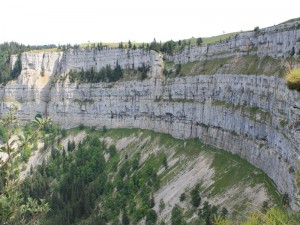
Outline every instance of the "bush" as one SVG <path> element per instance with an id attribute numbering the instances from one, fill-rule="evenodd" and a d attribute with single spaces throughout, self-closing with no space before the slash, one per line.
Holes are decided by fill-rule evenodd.
<path id="1" fill-rule="evenodd" d="M 185 225 L 186 223 L 184 219 L 183 213 L 183 209 L 178 205 L 176 204 L 173 208 L 171 214 L 171 224 L 174 225 Z"/>
<path id="2" fill-rule="evenodd" d="M 151 209 L 147 212 L 146 219 L 146 223 L 147 225 L 154 224 L 156 223 L 157 217 L 156 211 L 152 209 Z"/>
<path id="3" fill-rule="evenodd" d="M 107 127 L 105 126 L 104 125 L 102 130 L 104 134 L 105 133 L 107 132 Z"/>
<path id="4" fill-rule="evenodd" d="M 300 91 L 300 68 L 296 68 L 296 69 L 291 70 L 286 74 L 285 79 L 287 85 L 289 89 L 294 90 Z"/>
<path id="5" fill-rule="evenodd" d="M 22 160 L 25 162 L 28 162 L 29 158 L 30 158 L 31 152 L 30 148 L 27 146 L 23 149 L 25 150 L 21 153 Z"/>
<path id="6" fill-rule="evenodd" d="M 79 125 L 79 130 L 82 130 L 86 127 L 82 124 Z"/>
<path id="7" fill-rule="evenodd" d="M 191 204 L 195 207 L 197 208 L 200 204 L 201 200 L 200 193 L 199 195 L 200 187 L 198 183 L 193 190 L 192 188 L 190 195 L 191 195 Z"/>
<path id="8" fill-rule="evenodd" d="M 186 197 L 185 193 L 182 193 L 180 196 L 180 202 L 184 201 Z"/>
<path id="9" fill-rule="evenodd" d="M 116 146 L 115 145 L 111 145 L 108 149 L 108 154 L 109 152 L 111 158 L 112 157 L 116 154 Z"/>
<path id="10" fill-rule="evenodd" d="M 2 139 L 2 142 L 6 142 L 8 138 L 7 133 L 7 132 L 4 126 L 0 125 L 0 139 Z"/>

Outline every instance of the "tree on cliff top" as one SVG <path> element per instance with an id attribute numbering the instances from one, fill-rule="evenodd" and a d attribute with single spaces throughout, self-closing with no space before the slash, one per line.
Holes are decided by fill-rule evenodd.
<path id="1" fill-rule="evenodd" d="M 202 38 L 200 37 L 196 39 L 198 40 L 196 41 L 198 46 L 200 46 L 203 42 Z"/>

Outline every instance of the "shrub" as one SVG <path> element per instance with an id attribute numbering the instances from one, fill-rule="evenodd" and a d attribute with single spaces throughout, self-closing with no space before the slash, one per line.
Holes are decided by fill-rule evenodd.
<path id="1" fill-rule="evenodd" d="M 83 130 L 84 129 L 84 125 L 82 124 L 79 125 L 79 130 Z"/>
<path id="2" fill-rule="evenodd" d="M 180 202 L 184 201 L 186 197 L 185 194 L 186 193 L 182 193 L 180 196 Z"/>
<path id="3" fill-rule="evenodd" d="M 159 208 L 159 212 L 162 212 L 165 208 L 165 204 L 163 199 L 160 199 Z"/>
<path id="4" fill-rule="evenodd" d="M 149 225 L 147 224 L 151 225 L 149 224 L 155 224 L 157 219 L 157 215 L 155 210 L 151 209 L 147 212 L 146 219 L 146 224 Z"/>
<path id="5" fill-rule="evenodd" d="M 192 189 L 190 194 L 191 196 L 191 204 L 195 207 L 197 208 L 200 204 L 201 200 L 200 193 L 199 195 L 200 187 L 198 183 L 194 188 L 195 189 Z"/>
<path id="6" fill-rule="evenodd" d="M 110 157 L 113 157 L 116 153 L 116 146 L 115 145 L 111 145 L 108 149 L 108 151 L 110 155 Z"/>
<path id="7" fill-rule="evenodd" d="M 286 74 L 285 79 L 287 85 L 289 89 L 294 90 L 300 91 L 300 68 L 296 68 L 296 69 L 291 70 Z"/>

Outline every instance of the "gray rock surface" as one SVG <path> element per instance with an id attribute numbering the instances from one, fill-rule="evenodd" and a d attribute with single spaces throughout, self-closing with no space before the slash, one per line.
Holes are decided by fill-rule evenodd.
<path id="1" fill-rule="evenodd" d="M 295 176 L 294 172 L 300 160 L 300 96 L 298 92 L 288 90 L 281 78 L 250 75 L 215 75 L 207 76 L 200 76 L 170 79 L 151 79 L 141 82 L 137 81 L 119 82 L 112 84 L 103 83 L 95 84 L 83 84 L 57 83 L 50 90 L 18 84 L 10 84 L 0 91 L 1 101 L 1 117 L 11 104 L 19 104 L 19 116 L 23 119 L 31 119 L 37 114 L 46 114 L 53 117 L 53 121 L 60 124 L 64 127 L 73 127 L 83 123 L 88 126 L 116 128 L 121 127 L 150 129 L 159 132 L 168 133 L 178 138 L 184 139 L 197 137 L 207 143 L 237 154 L 263 170 L 268 176 L 272 178 L 281 192 L 287 192 L 292 199 L 296 198 L 298 190 L 294 183 Z"/>
<path id="2" fill-rule="evenodd" d="M 26 52 L 21 54 L 22 70 L 22 74 L 27 75 L 26 78 L 33 73 L 36 73 L 45 76 L 49 76 L 66 74 L 71 70 L 79 71 L 83 69 L 85 71 L 92 69 L 95 71 L 100 71 L 100 69 L 108 65 L 114 68 L 118 63 L 122 69 L 128 69 L 137 68 L 143 66 L 150 66 L 150 76 L 152 77 L 161 74 L 162 64 L 163 66 L 162 56 L 153 51 L 142 49 L 128 49 L 110 48 L 104 47 L 103 49 L 91 48 L 84 48 L 70 49 L 63 52 L 61 51 L 55 52 L 51 51 L 41 52 L 34 52 L 36 51 Z M 12 68 L 17 60 L 16 54 L 11 57 Z"/>
<path id="3" fill-rule="evenodd" d="M 292 22 L 278 25 L 254 31 L 242 32 L 226 40 L 217 43 L 206 45 L 196 46 L 194 45 L 185 47 L 182 51 L 173 54 L 165 56 L 167 60 L 174 62 L 176 64 L 183 64 L 195 61 L 201 61 L 219 58 L 236 57 L 251 55 L 256 55 L 260 57 L 269 56 L 276 58 L 285 58 L 291 56 L 291 54 L 294 50 L 295 55 L 300 54 L 300 20 L 295 22 Z"/>

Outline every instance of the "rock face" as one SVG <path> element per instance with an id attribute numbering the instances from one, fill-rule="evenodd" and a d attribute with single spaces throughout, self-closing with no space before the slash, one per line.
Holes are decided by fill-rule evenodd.
<path id="1" fill-rule="evenodd" d="M 205 142 L 238 154 L 267 173 L 276 183 L 280 191 L 288 193 L 294 199 L 298 190 L 294 182 L 294 172 L 300 159 L 300 126 L 299 122 L 300 116 L 300 97 L 299 93 L 289 91 L 285 86 L 284 81 L 275 77 L 230 75 L 213 75 L 161 80 L 149 80 L 142 82 L 137 81 L 117 83 L 112 86 L 108 84 L 57 84 L 51 91 L 51 100 L 48 105 L 48 114 L 54 117 L 54 121 L 66 127 L 72 127 L 81 124 L 99 127 L 105 126 L 115 128 L 120 127 L 149 129 L 170 134 L 180 139 L 199 138 Z"/>
<path id="2" fill-rule="evenodd" d="M 21 54 L 22 71 L 18 81 L 11 82 L 4 87 L 0 88 L 0 116 L 4 117 L 9 107 L 13 104 L 19 105 L 19 118 L 30 121 L 37 114 L 51 116 L 54 122 L 58 123 L 65 127 L 73 127 L 82 124 L 101 128 L 105 126 L 110 128 L 125 127 L 129 128 L 134 127 L 154 130 L 158 132 L 168 133 L 180 139 L 198 138 L 207 143 L 237 154 L 263 170 L 267 175 L 273 179 L 281 192 L 287 192 L 291 199 L 293 208 L 298 194 L 298 188 L 295 182 L 295 172 L 300 160 L 300 94 L 295 91 L 291 91 L 286 88 L 283 79 L 273 76 L 241 75 L 219 74 L 165 79 L 162 74 L 162 56 L 152 51 L 141 50 L 111 49 L 77 49 L 64 52 L 25 53 Z M 187 48 L 182 52 L 172 56 L 165 56 L 177 63 L 181 63 L 209 58 L 249 53 L 248 49 L 257 49 L 250 54 L 257 54 L 261 56 L 286 57 L 293 48 L 298 51 L 299 45 L 298 39 L 300 35 L 297 22 L 261 30 L 258 34 L 251 32 L 239 34 L 239 38 L 231 39 L 227 42 L 207 46 L 205 51 L 200 47 L 193 47 L 195 53 Z M 65 74 L 72 70 L 87 70 L 92 68 L 98 70 L 107 65 L 114 67 L 117 63 L 123 68 L 129 68 L 147 65 L 151 67 L 149 78 L 143 81 L 133 81 L 109 83 L 85 84 L 68 83 L 68 81 L 52 82 L 51 79 L 61 74 Z M 238 48 L 239 52 L 232 51 Z"/>
<path id="3" fill-rule="evenodd" d="M 151 77 L 162 74 L 160 72 L 162 65 L 162 56 L 152 51 L 141 49 L 133 50 L 129 49 L 107 48 L 105 47 L 101 49 L 93 48 L 84 48 L 70 49 L 64 52 L 26 52 L 21 55 L 22 69 L 22 75 L 26 75 L 23 77 L 27 80 L 29 76 L 36 74 L 44 76 L 49 76 L 66 74 L 71 70 L 75 70 L 79 71 L 82 70 L 86 71 L 92 69 L 95 71 L 99 71 L 100 69 L 109 65 L 114 68 L 118 63 L 122 69 L 131 69 L 140 67 L 144 65 L 151 67 L 150 75 Z M 12 66 L 15 64 L 17 57 L 13 55 L 11 58 Z"/>
<path id="4" fill-rule="evenodd" d="M 187 46 L 181 51 L 172 55 L 167 55 L 166 59 L 175 63 L 176 64 L 183 64 L 195 61 L 201 61 L 219 58 L 236 57 L 251 55 L 258 55 L 259 57 L 270 56 L 274 58 L 285 58 L 296 54 L 300 54 L 300 20 L 295 22 L 286 23 L 275 26 L 248 32 L 242 32 L 224 41 L 209 45 L 193 46 Z"/>

